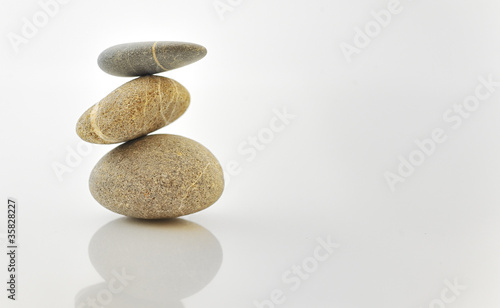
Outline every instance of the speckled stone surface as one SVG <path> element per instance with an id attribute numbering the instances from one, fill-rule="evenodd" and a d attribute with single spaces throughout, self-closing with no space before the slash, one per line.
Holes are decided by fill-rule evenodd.
<path id="1" fill-rule="evenodd" d="M 112 92 L 98 103 L 87 110 L 78 121 L 76 129 L 78 135 L 85 141 L 100 144 L 107 144 L 118 143 L 138 138 L 165 126 L 171 123 L 181 116 L 189 106 L 190 96 L 186 88 L 174 80 L 159 76 L 143 76 L 126 83 Z"/>
<path id="2" fill-rule="evenodd" d="M 224 187 L 223 171 L 219 163 L 210 151 L 200 144 L 190 139 L 174 135 L 159 134 L 146 136 L 130 141 L 119 146 L 108 153 L 99 161 L 92 171 L 89 182 L 90 191 L 94 198 L 102 205 L 110 210 L 120 214 L 132 217 L 150 219 L 170 218 L 190 214 L 204 209 L 216 202 L 221 195 Z"/>
<path id="3" fill-rule="evenodd" d="M 182 42 L 157 41 L 155 42 L 141 42 L 122 44 L 110 47 L 102 52 L 98 58 L 98 66 L 105 72 L 117 76 L 138 76 L 154 74 L 178 68 L 195 62 L 203 58 L 207 52 L 206 48 L 197 44 Z"/>

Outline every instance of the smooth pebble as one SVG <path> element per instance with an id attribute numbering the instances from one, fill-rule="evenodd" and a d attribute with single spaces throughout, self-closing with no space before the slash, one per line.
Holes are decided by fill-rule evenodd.
<path id="1" fill-rule="evenodd" d="M 78 121 L 76 129 L 77 134 L 84 140 L 91 143 L 108 144 L 124 142 L 146 135 L 171 123 L 180 117 L 189 106 L 190 96 L 186 88 L 174 80 L 159 76 L 143 76 L 126 83 L 115 90 L 98 103 L 91 107 L 82 115 Z"/>
<path id="2" fill-rule="evenodd" d="M 223 171 L 219 163 L 212 153 L 199 143 L 187 138 L 174 135 L 159 134 L 142 137 L 125 143 L 107 153 L 97 164 L 92 171 L 89 182 L 91 194 L 101 205 L 112 211 L 126 216 L 149 219 L 172 218 L 197 212 L 207 208 L 218 200 L 224 189 Z"/>
<path id="3" fill-rule="evenodd" d="M 206 48 L 197 44 L 182 42 L 158 41 L 152 42 L 143 42 L 129 43 L 113 46 L 103 51 L 98 58 L 98 65 L 106 73 L 117 76 L 136 76 L 149 75 L 163 72 L 178 68 L 195 62 L 203 58 L 207 53 Z"/>

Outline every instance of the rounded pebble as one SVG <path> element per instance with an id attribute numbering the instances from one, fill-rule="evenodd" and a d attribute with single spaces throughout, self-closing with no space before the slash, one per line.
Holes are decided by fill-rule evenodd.
<path id="1" fill-rule="evenodd" d="M 195 62 L 203 58 L 207 52 L 206 48 L 197 44 L 181 42 L 157 41 L 155 42 L 141 42 L 121 44 L 108 48 L 101 53 L 98 58 L 98 65 L 106 73 L 117 76 L 138 76 L 154 74 L 163 72 L 178 68 Z"/>
<path id="2" fill-rule="evenodd" d="M 90 191 L 94 198 L 103 206 L 114 212 L 127 216 L 148 219 L 172 218 L 197 212 L 207 208 L 218 200 L 224 188 L 223 171 L 218 161 L 210 151 L 200 144 L 190 139 L 175 135 L 159 134 L 146 136 L 125 143 L 108 152 L 96 165 L 92 171 L 89 182 Z"/>
<path id="3" fill-rule="evenodd" d="M 189 106 L 190 98 L 189 92 L 179 83 L 169 78 L 158 76 L 143 76 L 126 83 L 115 90 L 99 102 L 87 110 L 78 121 L 76 129 L 77 134 L 84 140 L 91 143 L 108 144 L 124 142 L 146 135 L 171 123 L 180 117 Z"/>

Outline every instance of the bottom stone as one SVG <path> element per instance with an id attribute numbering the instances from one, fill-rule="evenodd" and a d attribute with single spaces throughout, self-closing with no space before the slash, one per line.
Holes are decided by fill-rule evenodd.
<path id="1" fill-rule="evenodd" d="M 158 134 L 146 136 L 126 142 L 107 153 L 95 166 L 90 176 L 89 185 L 91 193 L 98 202 L 111 211 L 127 216 L 148 219 L 172 218 L 197 212 L 208 207 L 217 201 L 223 192 L 224 186 L 223 171 L 218 161 L 210 151 L 200 144 L 190 139 L 176 135 Z"/>

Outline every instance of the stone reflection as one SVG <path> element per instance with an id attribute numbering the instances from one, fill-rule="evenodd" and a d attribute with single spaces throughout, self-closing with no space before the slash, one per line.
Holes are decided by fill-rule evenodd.
<path id="1" fill-rule="evenodd" d="M 126 218 L 120 218 L 109 223 L 98 230 L 91 239 L 88 250 L 91 263 L 105 281 L 101 283 L 85 288 L 76 297 L 76 308 L 95 307 L 118 307 L 122 308 L 135 307 L 147 308 L 154 307 L 184 307 L 181 300 L 201 291 L 215 277 L 222 263 L 222 249 L 216 237 L 206 229 L 195 223 L 182 219 L 178 219 L 155 221 L 148 221 Z"/>

